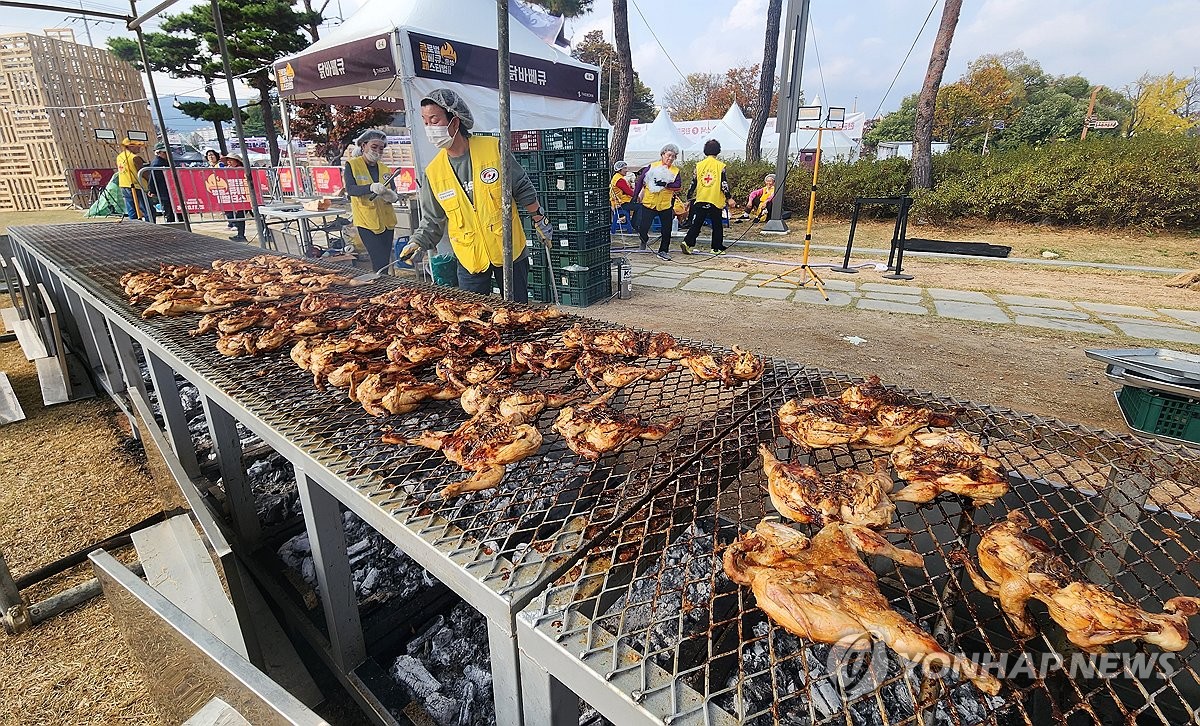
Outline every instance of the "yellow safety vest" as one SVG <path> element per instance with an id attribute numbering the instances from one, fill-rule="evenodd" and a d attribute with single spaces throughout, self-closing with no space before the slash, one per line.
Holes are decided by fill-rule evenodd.
<path id="1" fill-rule="evenodd" d="M 470 273 L 477 274 L 487 270 L 492 265 L 503 266 L 502 199 L 499 172 L 501 161 L 498 139 L 484 136 L 470 136 L 469 143 L 473 180 L 473 203 L 467 195 L 452 169 L 446 149 L 441 150 L 426 168 L 426 180 L 430 190 L 445 212 L 448 220 L 448 233 L 454 253 L 460 264 Z M 517 205 L 512 206 L 512 239 L 514 260 L 524 252 L 526 239 L 519 220 Z"/>
<path id="2" fill-rule="evenodd" d="M 124 150 L 118 154 L 116 159 L 118 171 L 118 183 L 119 187 L 126 188 L 136 187 L 141 188 L 145 186 L 139 178 L 138 179 L 136 161 L 137 155 L 128 150 Z"/>
<path id="3" fill-rule="evenodd" d="M 767 208 L 773 198 L 775 191 L 775 186 L 772 185 L 763 187 L 763 192 L 758 201 L 758 205 L 753 215 L 756 218 L 762 217 L 767 212 Z"/>
<path id="4" fill-rule="evenodd" d="M 726 197 L 721 188 L 721 180 L 725 164 L 712 156 L 707 156 L 697 164 L 695 171 L 697 186 L 695 202 L 705 202 L 720 208 L 726 207 Z"/>
<path id="5" fill-rule="evenodd" d="M 660 211 L 672 208 L 675 190 L 671 189 L 665 189 L 659 192 L 650 192 L 648 185 L 644 183 L 641 204 L 647 208 L 656 211 Z M 647 178 L 653 171 L 654 167 L 661 167 L 666 166 L 660 161 L 656 161 L 650 165 L 650 169 L 646 172 Z M 679 168 L 674 166 L 667 168 L 674 178 L 679 172 Z"/>
<path id="6" fill-rule="evenodd" d="M 366 196 L 350 196 L 353 222 L 357 226 L 378 234 L 386 229 L 394 229 L 397 224 L 397 218 L 393 206 L 378 196 L 373 200 Z M 360 156 L 350 159 L 349 164 L 356 185 L 368 186 L 373 183 L 365 157 Z M 386 164 L 378 164 L 379 181 L 383 181 L 392 171 Z"/>
<path id="7" fill-rule="evenodd" d="M 623 180 L 625 175 L 619 173 L 615 173 L 610 182 L 610 205 L 614 209 L 630 201 L 631 197 L 621 190 L 618 186 L 618 181 Z"/>

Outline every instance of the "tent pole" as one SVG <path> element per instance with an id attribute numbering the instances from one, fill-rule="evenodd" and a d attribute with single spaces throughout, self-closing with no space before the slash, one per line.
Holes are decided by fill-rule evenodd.
<path id="1" fill-rule="evenodd" d="M 779 146 L 776 165 L 777 192 L 771 204 L 771 214 L 762 231 L 772 233 L 785 233 L 789 230 L 782 218 L 790 139 L 795 129 L 802 90 L 801 83 L 810 0 L 788 0 L 786 24 L 783 38 L 785 52 L 781 82 L 781 100 L 777 121 L 777 131 L 779 135 Z"/>
<path id="2" fill-rule="evenodd" d="M 502 206 L 503 280 L 503 298 L 508 301 L 513 301 L 513 272 L 512 185 L 508 165 L 508 158 L 511 141 L 509 62 L 510 47 L 508 0 L 497 0 L 497 30 L 498 76 L 500 135 L 499 142 L 501 160 L 500 171 Z"/>
<path id="3" fill-rule="evenodd" d="M 289 165 L 297 198 L 302 197 L 302 191 L 301 180 L 298 174 L 294 156 L 294 149 L 291 136 L 286 101 L 281 95 L 279 102 L 285 142 L 287 146 Z"/>
<path id="4" fill-rule="evenodd" d="M 221 14 L 218 0 L 211 0 L 211 8 L 218 45 L 233 112 L 233 119 L 237 135 L 246 178 L 248 194 L 261 247 L 266 248 L 266 233 L 261 216 L 258 211 L 257 192 L 253 178 L 253 174 L 246 145 L 241 115 L 236 93 L 234 75 L 231 69 Z M 266 133 L 274 133 L 274 129 L 268 129 Z"/>

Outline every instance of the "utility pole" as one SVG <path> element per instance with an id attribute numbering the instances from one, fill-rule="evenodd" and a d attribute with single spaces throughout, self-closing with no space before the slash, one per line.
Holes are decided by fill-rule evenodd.
<path id="1" fill-rule="evenodd" d="M 1080 139 L 1085 140 L 1087 135 L 1088 129 L 1092 119 L 1096 99 L 1100 86 L 1095 86 L 1091 93 L 1090 100 L 1083 127 Z"/>

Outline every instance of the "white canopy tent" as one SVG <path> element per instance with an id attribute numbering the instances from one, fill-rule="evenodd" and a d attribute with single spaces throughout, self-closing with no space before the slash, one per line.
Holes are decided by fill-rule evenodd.
<path id="1" fill-rule="evenodd" d="M 476 131 L 498 131 L 496 4 L 490 0 L 456 0 L 452 3 L 423 0 L 367 0 L 357 12 L 303 52 L 275 62 L 281 97 L 288 100 L 365 106 L 373 105 L 407 111 L 408 125 L 419 129 L 419 101 L 434 88 L 450 87 L 461 95 L 473 111 Z M 518 21 L 510 26 L 511 126 L 514 130 L 569 127 L 602 127 L 603 119 L 598 103 L 598 69 L 575 59 L 561 49 L 549 45 Z M 414 156 L 419 171 L 435 152 L 420 133 L 413 133 Z"/>
<path id="2" fill-rule="evenodd" d="M 683 162 L 690 152 L 695 155 L 695 148 L 676 126 L 668 113 L 664 108 L 651 124 L 638 124 L 631 126 L 626 148 L 624 160 L 632 166 L 638 168 L 659 159 L 662 147 L 669 143 L 677 145 L 681 152 L 679 162 Z"/>

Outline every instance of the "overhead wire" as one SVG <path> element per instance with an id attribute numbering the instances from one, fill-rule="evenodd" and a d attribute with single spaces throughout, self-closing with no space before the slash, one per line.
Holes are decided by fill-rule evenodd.
<path id="1" fill-rule="evenodd" d="M 813 48 L 818 69 L 818 73 L 823 96 L 824 96 L 826 104 L 830 104 L 830 98 L 827 92 L 823 75 L 823 67 L 820 59 L 819 50 L 817 44 L 817 33 L 816 28 L 810 13 L 809 20 L 809 28 L 812 39 Z"/>
<path id="2" fill-rule="evenodd" d="M 878 118 L 881 109 L 899 77 L 917 43 L 924 31 L 935 9 L 942 0 L 934 0 L 934 1 L 926 18 L 904 58 L 901 63 L 892 81 L 880 102 L 872 118 Z"/>
<path id="3" fill-rule="evenodd" d="M 653 28 L 647 20 L 638 5 L 636 0 L 629 0 L 646 26 L 658 46 L 666 57 L 668 61 L 680 76 L 682 80 L 687 81 L 686 76 L 675 63 L 673 59 L 655 33 Z"/>

